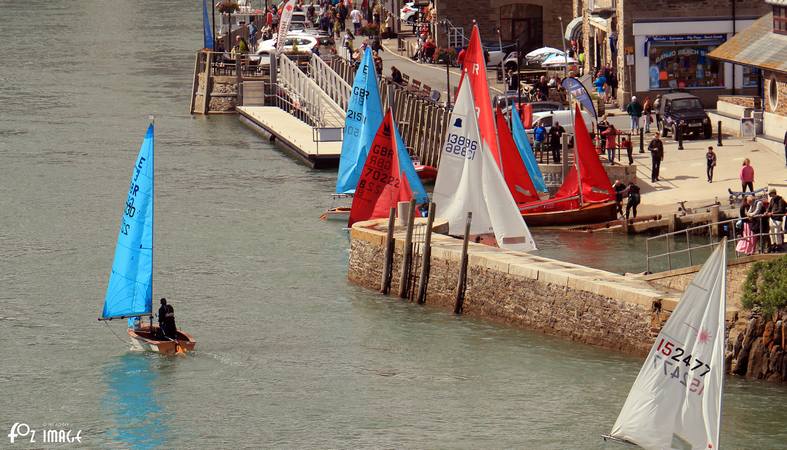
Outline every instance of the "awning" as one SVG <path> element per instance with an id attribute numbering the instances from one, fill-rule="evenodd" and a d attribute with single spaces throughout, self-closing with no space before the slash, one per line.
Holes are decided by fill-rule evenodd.
<path id="1" fill-rule="evenodd" d="M 574 40 L 578 40 L 582 32 L 583 17 L 580 16 L 573 19 L 567 24 L 564 35 L 565 39 L 569 41 Z"/>
<path id="2" fill-rule="evenodd" d="M 589 15 L 589 21 L 590 25 L 595 27 L 605 32 L 609 32 L 608 21 L 602 17 L 594 15 Z"/>
<path id="3" fill-rule="evenodd" d="M 715 49 L 709 54 L 711 58 L 727 62 L 756 67 L 783 73 L 787 73 L 787 36 L 772 32 L 773 21 L 771 12 L 757 20 L 750 26 L 737 34 Z"/>

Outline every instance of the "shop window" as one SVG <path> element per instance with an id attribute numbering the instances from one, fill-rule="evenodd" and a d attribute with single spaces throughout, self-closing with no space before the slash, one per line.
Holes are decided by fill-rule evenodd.
<path id="1" fill-rule="evenodd" d="M 783 6 L 779 6 L 773 5 L 773 30 L 775 33 L 787 35 L 787 7 Z"/>
<path id="2" fill-rule="evenodd" d="M 778 87 L 776 78 L 772 76 L 769 80 L 768 85 L 768 98 L 771 111 L 776 111 L 778 106 L 779 98 L 778 91 Z"/>
<path id="3" fill-rule="evenodd" d="M 678 42 L 653 42 L 650 46 L 648 54 L 649 58 L 649 77 L 650 89 L 654 90 L 663 89 L 683 89 L 716 88 L 724 87 L 724 64 L 708 57 L 709 53 L 722 42 L 716 41 L 680 41 Z"/>
<path id="4" fill-rule="evenodd" d="M 760 74 L 760 70 L 757 68 L 749 66 L 742 66 L 743 75 L 742 86 L 745 87 L 757 87 Z"/>

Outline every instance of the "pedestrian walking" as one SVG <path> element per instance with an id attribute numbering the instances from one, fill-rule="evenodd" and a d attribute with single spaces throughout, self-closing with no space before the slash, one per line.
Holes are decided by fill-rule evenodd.
<path id="1" fill-rule="evenodd" d="M 607 119 L 607 115 L 604 115 L 597 125 L 598 135 L 600 143 L 600 154 L 604 154 L 606 147 L 606 140 L 603 134 L 607 129 L 610 125 Z"/>
<path id="2" fill-rule="evenodd" d="M 623 137 L 621 143 L 621 147 L 625 149 L 628 160 L 628 165 L 633 165 L 634 161 L 633 156 L 633 147 L 632 142 L 629 138 L 625 137 Z"/>
<path id="3" fill-rule="evenodd" d="M 643 112 L 643 108 L 642 104 L 638 101 L 636 96 L 632 96 L 631 101 L 626 107 L 626 111 L 629 115 L 631 119 L 631 129 L 634 131 L 638 131 L 640 127 L 639 122 Z"/>
<path id="4" fill-rule="evenodd" d="M 754 170 L 750 163 L 749 158 L 745 158 L 742 164 L 742 166 L 739 174 L 742 187 L 742 192 L 746 192 L 746 188 L 748 187 L 750 192 L 754 191 L 753 185 L 754 179 Z"/>
<path id="5" fill-rule="evenodd" d="M 350 13 L 350 17 L 353 24 L 354 34 L 359 34 L 361 27 L 363 15 L 359 9 L 353 9 Z"/>
<path id="6" fill-rule="evenodd" d="M 543 157 L 543 143 L 545 139 L 546 135 L 546 129 L 540 121 L 536 126 L 534 130 L 534 149 L 539 152 L 539 159 L 541 160 Z"/>
<path id="7" fill-rule="evenodd" d="M 661 132 L 661 126 L 660 121 L 661 117 L 660 113 L 660 109 L 662 98 L 660 93 L 659 95 L 657 95 L 653 103 L 652 110 L 654 111 L 656 128 L 657 128 L 657 131 Z"/>
<path id="8" fill-rule="evenodd" d="M 633 213 L 633 218 L 637 218 L 637 207 L 640 203 L 641 199 L 640 194 L 640 189 L 632 180 L 626 189 L 628 196 L 625 216 L 628 221 L 630 214 L 630 212 Z"/>
<path id="9" fill-rule="evenodd" d="M 663 142 L 660 140 L 659 133 L 654 133 L 653 138 L 649 144 L 648 148 L 651 153 L 652 160 L 652 164 L 651 179 L 653 183 L 659 181 L 660 164 L 663 160 L 664 154 Z"/>
<path id="10" fill-rule="evenodd" d="M 561 163 L 562 136 L 565 132 L 565 129 L 556 121 L 550 129 L 548 135 L 549 133 L 549 140 L 553 163 Z"/>
<path id="11" fill-rule="evenodd" d="M 650 133 L 650 127 L 652 120 L 652 104 L 649 97 L 646 97 L 643 105 L 644 127 L 644 133 Z"/>
<path id="12" fill-rule="evenodd" d="M 714 151 L 712 146 L 709 146 L 706 155 L 706 167 L 707 181 L 712 184 L 713 179 L 714 169 L 716 165 L 717 160 L 717 156 Z"/>
<path id="13" fill-rule="evenodd" d="M 619 134 L 618 130 L 611 124 L 609 124 L 606 130 L 601 133 L 605 141 L 605 145 L 607 153 L 608 160 L 610 165 L 614 165 L 614 161 L 616 146 L 617 135 Z"/>

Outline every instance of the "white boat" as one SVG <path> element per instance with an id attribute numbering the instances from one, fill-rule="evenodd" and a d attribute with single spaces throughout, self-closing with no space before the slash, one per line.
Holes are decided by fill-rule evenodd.
<path id="1" fill-rule="evenodd" d="M 433 195 L 436 206 L 436 215 L 449 221 L 449 234 L 459 236 L 464 235 L 467 212 L 472 212 L 470 234 L 477 235 L 494 233 L 498 247 L 520 251 L 531 251 L 536 249 L 536 245 L 526 225 L 486 142 L 481 140 L 475 105 L 469 81 L 461 85 L 450 119 Z"/>
<path id="2" fill-rule="evenodd" d="M 148 128 L 133 169 L 128 193 L 124 205 L 112 269 L 105 297 L 103 311 L 99 320 L 128 319 L 128 334 L 131 339 L 133 349 L 169 354 L 180 353 L 193 350 L 196 344 L 192 336 L 182 331 L 178 330 L 174 339 L 165 336 L 152 322 L 152 294 L 154 214 L 154 126 L 152 121 Z M 151 319 L 147 325 L 140 325 L 140 320 L 143 316 Z"/>
<path id="3" fill-rule="evenodd" d="M 657 337 L 610 434 L 604 438 L 635 444 L 646 449 L 718 449 L 724 372 L 726 274 L 726 238 L 717 247 L 687 288 L 676 308 Z"/>

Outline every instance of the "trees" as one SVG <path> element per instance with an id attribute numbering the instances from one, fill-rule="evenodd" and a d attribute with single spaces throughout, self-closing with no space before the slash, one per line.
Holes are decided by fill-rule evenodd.
<path id="1" fill-rule="evenodd" d="M 750 270 L 744 283 L 742 302 L 743 307 L 747 309 L 759 309 L 765 314 L 770 315 L 780 309 L 787 307 L 787 255 L 768 261 L 760 261 L 755 263 Z"/>

